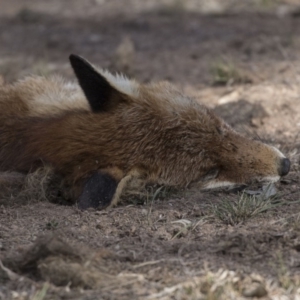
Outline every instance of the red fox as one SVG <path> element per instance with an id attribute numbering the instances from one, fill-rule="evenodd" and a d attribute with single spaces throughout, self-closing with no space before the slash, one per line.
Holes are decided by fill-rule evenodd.
<path id="1" fill-rule="evenodd" d="M 129 181 L 135 178 L 143 178 L 146 182 L 178 187 L 187 187 L 192 186 L 204 189 L 233 185 L 247 184 L 253 181 L 276 181 L 290 171 L 290 161 L 277 148 L 241 136 L 209 109 L 181 93 L 171 84 L 166 82 L 142 84 L 119 75 L 115 76 L 106 71 L 96 68 L 84 59 L 76 55 L 70 55 L 70 62 L 79 84 L 65 82 L 62 78 L 29 77 L 13 84 L 0 86 L 0 171 L 30 172 L 42 164 L 52 166 L 56 173 L 63 177 L 66 184 L 72 187 L 74 197 L 81 209 L 92 207 L 100 209 L 116 204 L 123 189 Z"/>

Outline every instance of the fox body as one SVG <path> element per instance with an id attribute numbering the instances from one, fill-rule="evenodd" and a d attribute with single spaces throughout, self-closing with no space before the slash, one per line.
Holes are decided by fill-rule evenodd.
<path id="1" fill-rule="evenodd" d="M 161 83 L 141 84 L 121 76 L 114 76 L 106 71 L 98 70 L 80 56 L 70 55 L 70 61 L 79 83 L 69 83 L 60 78 L 29 77 L 12 85 L 4 85 L 0 87 L 0 171 L 10 171 L 29 172 L 42 164 L 51 165 L 58 174 L 62 175 L 66 183 L 72 187 L 73 195 L 81 208 L 95 207 L 102 208 L 116 203 L 121 191 L 128 181 L 138 177 L 144 178 L 148 182 L 154 182 L 170 186 L 182 187 L 195 186 L 201 188 L 211 188 L 232 185 L 246 184 L 254 180 L 263 181 L 275 181 L 289 172 L 290 162 L 279 150 L 271 146 L 241 136 L 209 109 L 179 92 L 173 85 L 165 82 Z"/>

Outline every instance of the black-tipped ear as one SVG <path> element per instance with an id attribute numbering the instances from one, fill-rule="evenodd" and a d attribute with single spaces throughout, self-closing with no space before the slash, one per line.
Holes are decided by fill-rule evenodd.
<path id="1" fill-rule="evenodd" d="M 80 85 L 90 105 L 92 110 L 95 112 L 107 111 L 114 105 L 122 98 L 122 94 L 112 86 L 110 84 L 90 63 L 81 57 L 77 55 L 71 54 L 69 57 L 70 62 L 73 69 Z"/>
<path id="2" fill-rule="evenodd" d="M 84 210 L 89 208 L 102 209 L 108 207 L 111 203 L 117 187 L 119 183 L 114 178 L 107 174 L 99 173 L 98 172 L 93 174 L 90 178 L 88 178 L 84 184 L 82 193 L 78 200 L 78 208 Z"/>

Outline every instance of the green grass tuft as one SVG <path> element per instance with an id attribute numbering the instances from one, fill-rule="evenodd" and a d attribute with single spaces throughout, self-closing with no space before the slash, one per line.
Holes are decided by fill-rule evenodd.
<path id="1" fill-rule="evenodd" d="M 223 222 L 223 223 L 231 225 L 236 225 L 245 221 L 257 215 L 262 213 L 273 209 L 285 203 L 277 198 L 279 197 L 271 197 L 267 198 L 260 195 L 249 195 L 243 192 L 237 200 L 232 200 L 226 199 L 217 205 L 212 205 L 212 212 L 215 217 Z"/>
<path id="2" fill-rule="evenodd" d="M 216 85 L 229 85 L 243 83 L 251 83 L 252 79 L 235 65 L 233 63 L 226 61 L 222 61 L 222 60 L 218 62 L 214 64 L 213 64 L 211 69 L 213 78 L 213 84 Z"/>

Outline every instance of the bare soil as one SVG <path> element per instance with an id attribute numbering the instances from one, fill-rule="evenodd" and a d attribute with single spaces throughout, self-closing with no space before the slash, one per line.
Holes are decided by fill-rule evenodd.
<path id="1" fill-rule="evenodd" d="M 199 101 L 211 107 L 236 129 L 254 137 L 258 137 L 280 148 L 292 161 L 291 173 L 276 185 L 280 204 L 235 225 L 222 222 L 212 210 L 226 200 L 237 201 L 241 196 L 237 192 L 219 191 L 186 191 L 159 193 L 155 196 L 155 189 L 142 197 L 128 197 L 112 210 L 81 212 L 74 206 L 52 203 L 44 184 L 33 187 L 30 177 L 25 185 L 17 183 L 7 196 L 7 187 L 1 185 L 6 194 L 0 201 L 0 289 L 0 299 L 239 299 L 260 297 L 264 299 L 299 299 L 300 295 L 300 11 L 300 1 L 245 1 L 244 5 L 229 1 L 212 1 L 216 6 L 204 6 L 205 1 L 121 1 L 71 1 L 3 0 L 0 9 L 0 74 L 8 83 L 29 73 L 46 74 L 58 73 L 68 78 L 74 78 L 68 63 L 68 54 L 73 53 L 79 54 L 104 68 L 123 72 L 143 82 L 154 80 L 170 80 Z M 235 71 L 225 77 L 226 85 L 218 79 L 222 64 Z"/>

